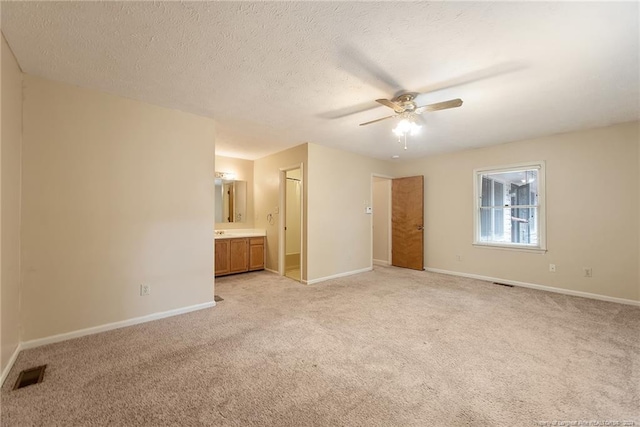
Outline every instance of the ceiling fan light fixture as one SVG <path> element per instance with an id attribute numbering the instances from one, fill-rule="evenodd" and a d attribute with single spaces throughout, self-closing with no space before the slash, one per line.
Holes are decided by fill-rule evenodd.
<path id="1" fill-rule="evenodd" d="M 399 117 L 401 119 L 393 130 L 394 135 L 398 137 L 398 141 L 401 145 L 404 141 L 404 149 L 407 150 L 407 136 L 416 136 L 422 127 L 415 123 L 415 118 L 417 114 L 460 107 L 464 101 L 459 98 L 427 105 L 417 106 L 415 100 L 419 94 L 414 92 L 408 92 L 399 95 L 391 100 L 387 99 L 377 99 L 376 102 L 393 110 L 396 114 L 362 123 L 361 122 L 360 126 L 368 125 L 389 119 Z"/>
<path id="2" fill-rule="evenodd" d="M 398 142 L 402 143 L 404 139 L 404 149 L 407 150 L 407 136 L 409 135 L 414 136 L 418 134 L 422 126 L 417 125 L 412 119 L 403 118 L 392 131 L 398 138 Z"/>
<path id="3" fill-rule="evenodd" d="M 406 119 L 402 119 L 392 131 L 396 136 L 400 138 L 409 135 L 414 136 L 418 134 L 421 128 L 421 127 L 414 122 L 410 120 Z"/>

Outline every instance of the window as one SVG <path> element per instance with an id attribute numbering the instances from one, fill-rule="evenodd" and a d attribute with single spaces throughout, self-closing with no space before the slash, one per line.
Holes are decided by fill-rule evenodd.
<path id="1" fill-rule="evenodd" d="M 474 229 L 474 245 L 511 248 L 539 251 L 545 251 L 544 204 L 545 175 L 544 162 L 531 163 L 494 168 L 478 169 L 474 171 L 475 200 Z"/>

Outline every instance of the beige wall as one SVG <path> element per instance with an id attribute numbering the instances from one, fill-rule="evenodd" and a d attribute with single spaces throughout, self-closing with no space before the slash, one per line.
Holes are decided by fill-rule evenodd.
<path id="1" fill-rule="evenodd" d="M 373 201 L 372 199 L 373 214 L 372 218 L 373 224 L 373 260 L 388 264 L 391 262 L 390 255 L 390 231 L 391 209 L 391 180 L 386 178 L 373 177 L 372 188 Z"/>
<path id="2" fill-rule="evenodd" d="M 245 222 L 233 223 L 215 223 L 215 229 L 221 229 L 254 228 L 255 217 L 254 210 L 254 195 L 253 197 L 254 185 L 253 170 L 254 168 L 253 161 L 249 160 L 219 156 L 215 156 L 215 163 L 216 171 L 221 172 L 231 172 L 236 174 L 236 180 L 246 181 L 247 185 L 247 190 L 246 203 L 247 209 Z"/>
<path id="3" fill-rule="evenodd" d="M 308 189 L 307 182 L 307 170 L 308 144 L 303 144 L 292 148 L 254 161 L 254 190 L 255 224 L 256 228 L 266 229 L 267 239 L 266 268 L 275 271 L 279 269 L 280 214 L 275 212 L 279 210 L 280 192 L 280 168 L 285 168 L 296 165 L 303 164 L 303 212 L 304 216 L 302 229 L 303 239 L 303 253 L 307 253 L 307 222 L 306 218 Z M 306 280 L 307 258 L 304 254 L 301 261 L 303 272 L 302 280 Z M 270 223 L 266 217 L 271 214 L 273 219 Z"/>
<path id="4" fill-rule="evenodd" d="M 639 168 L 638 123 L 629 123 L 610 127 L 564 134 L 426 158 L 398 165 L 397 173 L 404 175 L 425 175 L 425 256 L 427 267 L 486 276 L 634 300 L 640 300 L 639 277 L 639 228 L 638 213 L 640 193 Z M 473 247 L 473 169 L 477 168 L 538 160 L 546 160 L 547 216 L 547 253 L 539 254 Z M 583 267 L 593 268 L 593 278 L 583 277 Z M 557 273 L 549 273 L 549 263 L 557 264 Z M 462 261 L 456 261 L 456 255 L 462 255 Z"/>
<path id="5" fill-rule="evenodd" d="M 372 174 L 390 175 L 392 163 L 314 144 L 309 144 L 308 190 L 308 282 L 334 275 L 370 268 L 372 264 L 372 228 L 371 215 L 365 213 L 365 206 L 371 206 Z"/>
<path id="6" fill-rule="evenodd" d="M 17 62 L 2 35 L 1 56 L 2 63 L 1 86 L 1 187 L 0 193 L 1 205 L 0 237 L 1 243 L 0 274 L 1 328 L 1 372 L 5 369 L 20 340 L 20 202 L 21 180 L 22 111 L 22 82 L 23 76 Z"/>
<path id="7" fill-rule="evenodd" d="M 22 314 L 24 341 L 207 302 L 213 300 L 213 245 L 214 125 L 210 119 L 26 75 L 24 94 L 22 245 Z M 151 296 L 139 297 L 139 284 L 151 284 Z"/>

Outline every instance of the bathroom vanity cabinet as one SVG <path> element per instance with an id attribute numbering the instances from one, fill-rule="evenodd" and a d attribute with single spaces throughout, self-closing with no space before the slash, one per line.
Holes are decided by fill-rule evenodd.
<path id="1" fill-rule="evenodd" d="M 215 239 L 215 277 L 220 276 L 237 273 L 260 270 L 264 269 L 265 263 L 265 239 L 262 235 L 257 237 L 245 237 L 239 238 L 235 237 Z"/>

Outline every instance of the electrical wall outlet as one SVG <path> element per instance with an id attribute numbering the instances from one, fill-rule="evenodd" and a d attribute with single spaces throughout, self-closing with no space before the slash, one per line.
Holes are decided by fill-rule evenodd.
<path id="1" fill-rule="evenodd" d="M 549 271 L 552 272 L 556 272 L 556 265 L 554 264 L 549 264 Z"/>
<path id="2" fill-rule="evenodd" d="M 150 295 L 151 289 L 150 285 L 146 284 L 141 284 L 140 287 L 140 296 L 146 296 Z"/>
<path id="3" fill-rule="evenodd" d="M 584 271 L 584 277 L 592 277 L 592 268 L 586 268 L 585 266 Z"/>

